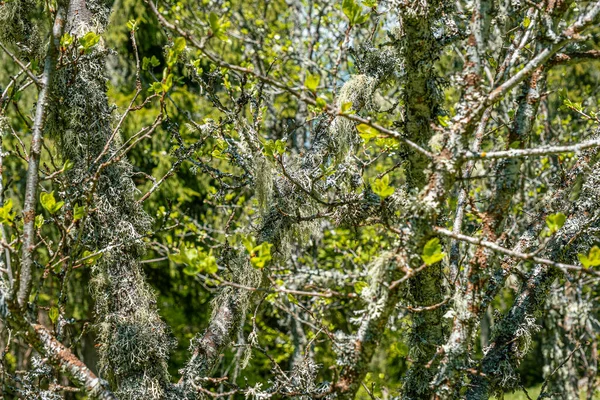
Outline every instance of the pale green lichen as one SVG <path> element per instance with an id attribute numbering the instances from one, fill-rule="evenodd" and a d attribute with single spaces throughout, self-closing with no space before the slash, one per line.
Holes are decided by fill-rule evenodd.
<path id="1" fill-rule="evenodd" d="M 273 176 L 274 172 L 273 167 L 270 161 L 263 157 L 256 161 L 255 180 L 255 193 L 261 210 L 264 210 L 270 202 L 273 188 Z"/>
<path id="2" fill-rule="evenodd" d="M 10 44 L 15 46 L 18 50 L 19 56 L 28 59 L 33 59 L 40 58 L 43 53 L 44 42 L 40 35 L 40 30 L 38 24 L 34 24 L 32 21 L 35 16 L 41 12 L 42 3 L 35 0 L 15 0 L 4 2 L 0 7 L 0 40 L 5 44 Z"/>
<path id="3" fill-rule="evenodd" d="M 373 77 L 362 74 L 354 76 L 343 85 L 340 91 L 337 103 L 338 108 L 347 103 L 352 104 L 352 109 L 369 111 L 373 109 L 373 101 L 375 90 L 378 84 L 378 80 Z M 356 123 L 349 119 L 342 117 L 336 117 L 329 131 L 329 145 L 337 163 L 342 162 L 351 150 L 352 151 L 360 142 L 360 138 L 357 134 L 355 127 Z"/>
<path id="4" fill-rule="evenodd" d="M 167 359 L 174 342 L 157 311 L 155 295 L 145 281 L 139 260 L 145 250 L 143 235 L 151 229 L 151 219 L 135 200 L 137 190 L 132 179 L 132 167 L 122 156 L 119 161 L 110 164 L 99 173 L 89 214 L 83 222 L 81 233 L 77 230 L 73 232 L 82 248 L 91 252 L 102 251 L 102 258 L 92 266 L 91 290 L 95 300 L 98 335 L 98 349 L 100 372 L 111 383 L 119 399 L 168 399 L 171 385 L 167 369 Z M 112 134 L 112 111 L 106 95 L 105 52 L 100 43 L 91 54 L 81 56 L 73 53 L 77 61 L 60 69 L 55 75 L 52 96 L 56 99 L 50 106 L 47 127 L 49 134 L 57 140 L 61 158 L 70 160 L 75 166 L 66 174 L 70 184 L 65 197 L 72 199 L 68 206 L 78 203 L 85 204 L 89 191 L 94 187 L 93 178 L 98 167 L 116 152 L 115 141 L 108 148 L 108 152 L 95 163 Z M 103 2 L 86 2 L 93 16 L 90 21 L 69 22 L 78 26 L 79 32 L 97 28 L 107 20 L 109 10 Z"/>

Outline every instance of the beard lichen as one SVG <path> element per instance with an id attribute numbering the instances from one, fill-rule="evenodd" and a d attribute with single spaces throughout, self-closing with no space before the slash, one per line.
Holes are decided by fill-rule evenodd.
<path id="1" fill-rule="evenodd" d="M 0 40 L 5 44 L 13 44 L 18 50 L 18 55 L 30 60 L 40 58 L 43 53 L 43 43 L 38 26 L 32 23 L 32 16 L 40 10 L 38 6 L 40 3 L 35 0 L 16 0 L 4 2 L 0 7 L 0 26 L 3 26 L 0 30 Z"/>
<path id="2" fill-rule="evenodd" d="M 164 399 L 169 397 L 170 378 L 167 369 L 168 355 L 174 343 L 158 312 L 154 293 L 146 282 L 139 260 L 145 250 L 143 236 L 151 229 L 151 219 L 135 200 L 136 188 L 132 178 L 132 167 L 124 157 L 119 157 L 96 174 L 101 164 L 117 154 L 115 142 L 108 146 L 108 151 L 94 164 L 112 135 L 112 111 L 106 95 L 105 52 L 101 45 L 89 54 L 76 56 L 55 74 L 52 97 L 57 100 L 50 104 L 47 128 L 50 135 L 56 138 L 61 157 L 72 162 L 74 166 L 66 175 L 70 184 L 65 198 L 72 199 L 66 207 L 74 207 L 75 203 L 86 204 L 90 199 L 89 213 L 82 221 L 81 236 L 77 238 L 81 251 L 102 252 L 102 257 L 92 267 L 91 291 L 94 298 L 98 335 L 98 350 L 100 374 L 108 380 L 120 399 Z M 86 26 L 95 28 L 108 18 L 108 10 L 104 3 L 87 2 L 94 17 L 89 21 L 70 22 L 81 32 Z M 92 198 L 87 197 L 94 187 Z"/>

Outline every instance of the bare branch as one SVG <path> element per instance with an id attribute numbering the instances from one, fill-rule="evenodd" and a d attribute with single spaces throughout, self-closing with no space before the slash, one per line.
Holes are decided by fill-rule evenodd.
<path id="1" fill-rule="evenodd" d="M 532 261 L 536 263 L 546 265 L 557 268 L 566 273 L 569 271 L 575 271 L 597 276 L 600 276 L 600 272 L 591 269 L 573 265 L 560 263 L 544 258 L 538 257 L 533 253 L 522 253 L 507 249 L 492 242 L 477 238 L 453 232 L 447 229 L 435 226 L 434 231 L 445 236 L 472 244 L 488 248 L 497 252 L 526 261 Z"/>
<path id="2" fill-rule="evenodd" d="M 52 30 L 52 36 L 48 47 L 43 74 L 39 85 L 40 89 L 37 101 L 27 175 L 25 198 L 23 209 L 23 219 L 24 225 L 23 229 L 21 265 L 19 276 L 19 287 L 17 297 L 18 305 L 23 308 L 27 303 L 31 289 L 32 281 L 32 268 L 35 234 L 34 220 L 37 201 L 37 187 L 39 180 L 39 166 L 44 128 L 48 105 L 48 98 L 59 51 L 60 42 L 65 22 L 65 11 L 63 6 L 59 5 Z"/>
<path id="3" fill-rule="evenodd" d="M 587 141 L 572 145 L 562 146 L 547 146 L 529 149 L 512 149 L 503 151 L 487 152 L 481 152 L 477 153 L 471 152 L 466 152 L 463 158 L 467 160 L 484 159 L 501 159 L 536 156 L 543 156 L 555 154 L 561 154 L 574 152 L 576 153 L 588 149 L 600 146 L 600 138 Z"/>

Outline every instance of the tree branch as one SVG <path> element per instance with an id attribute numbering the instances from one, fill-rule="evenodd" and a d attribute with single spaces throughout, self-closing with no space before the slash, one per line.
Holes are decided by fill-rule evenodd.
<path id="1" fill-rule="evenodd" d="M 48 359 L 51 364 L 59 368 L 76 386 L 85 390 L 86 394 L 90 399 L 107 400 L 117 400 L 105 381 L 99 378 L 65 346 L 61 343 L 43 326 L 39 324 L 32 324 L 25 320 L 18 305 L 14 304 L 9 314 L 4 318 L 9 325 L 14 327 L 25 333 L 23 337 L 37 351 Z"/>
<path id="2" fill-rule="evenodd" d="M 52 30 L 51 40 L 48 47 L 42 79 L 39 83 L 40 88 L 36 106 L 26 182 L 26 187 L 23 211 L 23 221 L 22 250 L 17 301 L 20 307 L 24 308 L 28 300 L 32 284 L 32 272 L 33 254 L 35 247 L 35 229 L 34 225 L 37 200 L 37 187 L 39 180 L 39 166 L 44 127 L 48 108 L 48 98 L 59 52 L 60 41 L 65 23 L 65 8 L 59 5 Z"/>
<path id="3" fill-rule="evenodd" d="M 566 264 L 553 261 L 549 259 L 538 257 L 533 253 L 522 253 L 507 249 L 492 242 L 477 238 L 453 232 L 447 229 L 439 227 L 434 227 L 435 232 L 451 238 L 487 248 L 502 254 L 519 259 L 527 261 L 532 261 L 538 264 L 541 264 L 557 268 L 566 273 L 569 271 L 576 271 L 596 276 L 600 276 L 600 272 L 591 269 L 569 264 Z"/>
<path id="4" fill-rule="evenodd" d="M 587 141 L 572 145 L 562 146 L 546 146 L 538 148 L 528 149 L 514 149 L 502 151 L 490 152 L 466 152 L 462 158 L 466 160 L 483 159 L 503 159 L 534 156 L 541 156 L 574 152 L 576 153 L 587 149 L 600 146 L 600 138 Z"/>

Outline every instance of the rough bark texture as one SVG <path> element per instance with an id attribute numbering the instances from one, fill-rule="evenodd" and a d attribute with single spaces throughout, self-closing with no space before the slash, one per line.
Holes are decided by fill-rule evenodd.
<path id="1" fill-rule="evenodd" d="M 90 254 L 101 250 L 102 256 L 92 267 L 93 277 L 91 288 L 96 304 L 100 374 L 108 379 L 120 399 L 167 399 L 170 384 L 166 361 L 173 341 L 158 314 L 155 297 L 145 280 L 139 260 L 144 251 L 143 235 L 150 229 L 150 218 L 135 201 L 136 188 L 131 178 L 132 167 L 118 152 L 114 139 L 105 155 L 103 149 L 112 136 L 112 110 L 106 97 L 105 50 L 101 42 L 88 54 L 81 56 L 55 74 L 51 96 L 54 100 L 48 122 L 49 133 L 58 140 L 62 159 L 72 161 L 75 167 L 67 173 L 71 185 L 68 196 L 72 201 L 68 206 L 82 205 L 92 212 L 81 221 L 80 229 L 75 232 L 77 246 L 71 250 L 74 257 L 80 257 L 86 249 Z M 107 3 L 100 1 L 77 1 L 70 3 L 67 32 L 79 38 L 89 32 L 101 33 L 108 22 L 110 10 Z M 93 162 L 102 154 L 97 164 Z M 95 191 L 90 199 L 90 190 Z"/>
<path id="2" fill-rule="evenodd" d="M 310 195 L 326 193 L 327 187 L 315 187 L 309 189 L 319 171 L 318 166 L 328 162 L 345 162 L 358 143 L 358 136 L 353 122 L 340 117 L 331 122 L 325 121 L 318 129 L 318 133 L 311 148 L 302 159 L 282 159 L 278 161 L 284 166 L 286 176 L 273 178 L 274 165 L 259 152 L 254 153 L 257 190 L 259 198 L 264 199 L 264 214 L 257 235 L 257 243 L 271 243 L 284 261 L 289 255 L 289 244 L 292 238 L 305 235 L 312 230 L 311 222 L 303 222 L 304 219 L 319 212 L 327 204 L 325 198 L 321 202 L 313 200 Z M 246 289 L 226 288 L 214 302 L 214 309 L 209 327 L 192 342 L 191 349 L 193 355 L 185 369 L 183 383 L 190 390 L 200 379 L 209 375 L 220 359 L 219 355 L 230 345 L 244 319 L 246 311 L 255 295 Z M 354 110 L 368 109 L 372 108 L 372 97 L 377 85 L 377 78 L 365 75 L 357 75 L 351 79 L 341 88 L 338 103 L 352 102 Z M 257 278 L 244 255 L 236 255 L 229 252 L 222 259 L 231 265 L 236 265 L 233 280 L 246 286 L 256 287 L 269 284 L 265 278 Z M 248 132 L 246 138 L 250 149 L 256 148 L 257 140 Z M 365 218 L 366 215 L 352 215 L 353 218 Z M 369 198 L 362 201 L 368 204 Z M 361 384 L 359 379 L 354 385 Z M 352 392 L 356 391 L 357 385 Z"/>
<path id="3" fill-rule="evenodd" d="M 440 43 L 434 38 L 434 30 L 443 15 L 443 2 L 429 1 L 409 6 L 401 6 L 399 12 L 401 23 L 402 58 L 407 79 L 403 100 L 406 105 L 404 109 L 405 129 L 410 138 L 421 144 L 427 143 L 433 134 L 431 127 L 436 121 L 441 112 L 439 81 L 433 64 L 438 60 L 441 49 Z M 427 398 L 431 396 L 431 389 L 429 385 L 433 377 L 436 363 L 430 364 L 444 339 L 443 310 L 440 306 L 430 311 L 413 314 L 412 320 L 410 366 L 403 392 L 403 399 Z M 432 175 L 417 204 L 406 212 L 409 219 L 408 224 L 411 234 L 404 245 L 406 250 L 405 264 L 414 270 L 423 263 L 419 256 L 424 246 L 432 236 L 430 223 L 436 219 L 442 193 L 448 188 L 444 168 Z M 445 292 L 440 263 L 428 267 L 409 280 L 409 291 L 411 299 L 417 307 L 429 307 L 443 302 Z M 410 160 L 411 187 L 421 187 L 425 182 L 426 160 L 415 154 Z"/>
<path id="4" fill-rule="evenodd" d="M 529 348 L 532 332 L 539 330 L 536 320 L 540 315 L 554 280 L 564 275 L 559 269 L 543 265 L 537 265 L 533 269 L 528 278 L 523 284 L 517 298 L 509 311 L 494 328 L 492 341 L 483 358 L 481 369 L 484 375 L 474 375 L 467 395 L 467 399 L 486 399 L 496 392 L 511 390 L 518 387 L 519 382 L 516 368 Z M 600 206 L 600 197 L 598 191 L 600 187 L 600 165 L 596 162 L 591 169 L 586 165 L 594 151 L 584 157 L 571 172 L 570 181 L 574 181 L 576 176 L 584 171 L 589 171 L 578 200 L 572 206 L 568 199 L 568 189 L 555 193 L 551 207 L 561 209 L 568 208 L 569 217 L 563 227 L 552 239 L 544 251 L 545 255 L 557 260 L 567 259 L 576 255 L 578 250 L 589 245 L 596 235 L 581 235 L 582 230 L 587 229 L 590 214 Z"/>
<path id="5" fill-rule="evenodd" d="M 24 332 L 30 345 L 38 352 L 46 357 L 50 364 L 55 365 L 61 372 L 65 373 L 74 384 L 83 389 L 90 399 L 107 400 L 116 400 L 117 398 L 110 390 L 106 381 L 99 378 L 67 348 L 61 343 L 44 327 L 38 324 L 31 324 L 24 319 L 19 313 L 19 309 L 15 307 L 10 314 L 6 316 L 2 315 L 13 329 L 19 329 Z"/>

